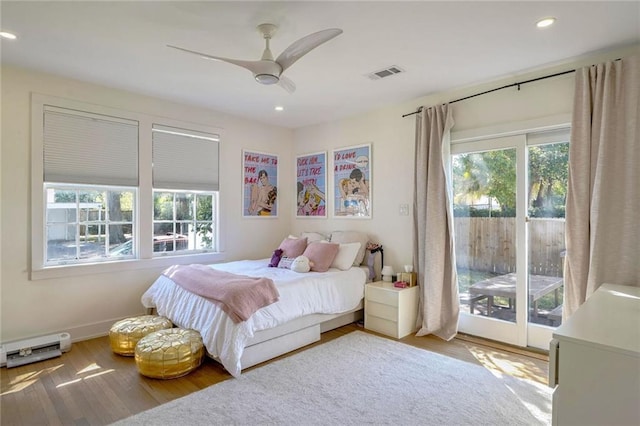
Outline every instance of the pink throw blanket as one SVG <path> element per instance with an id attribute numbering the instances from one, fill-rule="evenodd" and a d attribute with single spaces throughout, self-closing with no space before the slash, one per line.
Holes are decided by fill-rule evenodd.
<path id="1" fill-rule="evenodd" d="M 268 278 L 257 278 L 216 270 L 205 265 L 193 264 L 191 265 L 175 265 L 168 268 L 162 273 L 184 289 L 203 297 L 220 306 L 231 318 L 236 323 L 244 321 L 259 309 L 277 301 L 280 296 L 272 280 Z"/>

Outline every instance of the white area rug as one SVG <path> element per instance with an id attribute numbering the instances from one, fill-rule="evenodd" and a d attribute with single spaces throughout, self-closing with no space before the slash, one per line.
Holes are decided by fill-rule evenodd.
<path id="1" fill-rule="evenodd" d="M 264 424 L 293 425 L 323 424 L 467 425 L 535 425 L 550 424 L 551 390 L 543 385 L 506 376 L 498 377 L 485 368 L 362 332 L 352 333 L 292 356 L 242 374 L 241 378 L 229 380 L 121 421 L 119 425 L 187 424 L 192 425 L 233 424 Z"/>

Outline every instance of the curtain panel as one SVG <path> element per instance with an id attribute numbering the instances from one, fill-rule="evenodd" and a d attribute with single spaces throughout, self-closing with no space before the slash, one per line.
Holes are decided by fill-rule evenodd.
<path id="1" fill-rule="evenodd" d="M 640 144 L 639 140 L 640 112 L 640 58 L 637 54 L 627 58 L 583 68 L 576 71 L 574 103 L 569 159 L 569 176 L 566 209 L 566 241 L 564 318 L 570 316 L 601 284 L 606 283 L 640 286 Z"/>
<path id="2" fill-rule="evenodd" d="M 453 219 L 451 197 L 452 190 L 449 169 L 450 131 L 454 123 L 450 106 L 446 104 L 429 108 L 423 107 L 416 120 L 415 162 L 414 175 L 414 227 L 413 262 L 418 272 L 418 281 L 420 285 L 419 307 L 417 320 L 418 336 L 433 334 L 446 340 L 452 339 L 457 334 L 459 311 L 459 306 L 453 235 Z"/>

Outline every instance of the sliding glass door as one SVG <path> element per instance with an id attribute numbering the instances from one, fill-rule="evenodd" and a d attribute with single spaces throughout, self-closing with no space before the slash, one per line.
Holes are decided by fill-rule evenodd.
<path id="1" fill-rule="evenodd" d="M 516 345 L 547 348 L 552 328 L 560 323 L 558 312 L 561 308 L 562 290 L 562 256 L 564 252 L 564 198 L 566 194 L 566 154 L 568 146 L 568 131 L 520 135 L 452 144 L 451 156 L 457 272 L 461 308 L 460 331 Z"/>

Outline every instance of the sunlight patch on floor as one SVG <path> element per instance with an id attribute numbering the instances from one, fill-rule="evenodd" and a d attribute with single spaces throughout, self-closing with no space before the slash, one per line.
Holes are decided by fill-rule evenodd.
<path id="1" fill-rule="evenodd" d="M 86 373 L 90 371 L 93 371 L 101 369 L 102 367 L 96 363 L 93 363 L 88 366 L 82 369 L 75 374 L 78 375 Z"/>
<path id="2" fill-rule="evenodd" d="M 525 363 L 514 360 L 502 353 L 495 351 L 479 348 L 472 345 L 467 345 L 470 352 L 483 366 L 499 377 L 496 373 L 503 374 L 507 374 L 518 378 L 535 381 L 542 384 L 546 384 L 546 380 L 543 380 L 546 376 L 545 372 L 541 371 L 534 363 Z"/>
<path id="3" fill-rule="evenodd" d="M 9 382 L 6 388 L 3 384 L 0 396 L 22 391 L 37 382 L 42 375 L 48 374 L 64 366 L 64 363 L 56 366 L 42 369 L 37 371 L 33 371 L 28 373 L 21 374 L 17 376 Z"/>

